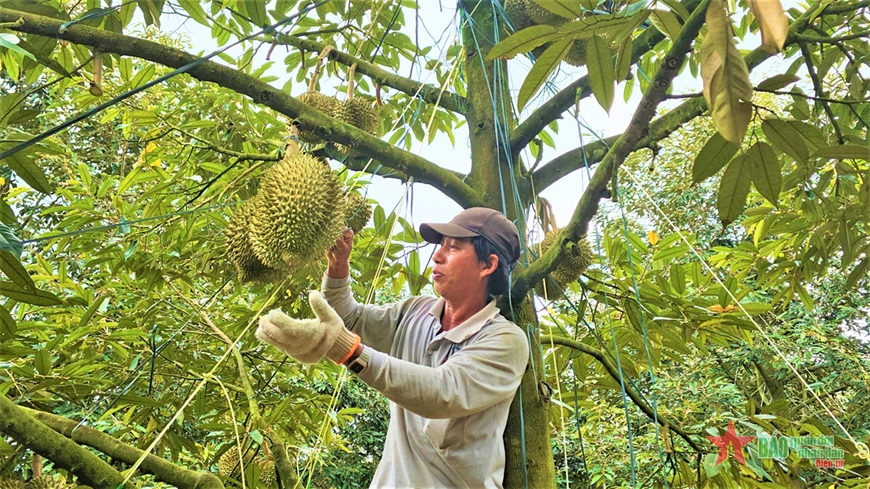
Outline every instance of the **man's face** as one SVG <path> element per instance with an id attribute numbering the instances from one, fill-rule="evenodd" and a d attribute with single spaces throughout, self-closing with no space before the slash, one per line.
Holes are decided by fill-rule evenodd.
<path id="1" fill-rule="evenodd" d="M 491 273 L 488 265 L 479 261 L 472 242 L 467 238 L 459 238 L 443 237 L 440 245 L 433 257 L 434 264 L 432 276 L 435 291 L 449 301 L 477 295 L 486 288 L 486 277 Z"/>

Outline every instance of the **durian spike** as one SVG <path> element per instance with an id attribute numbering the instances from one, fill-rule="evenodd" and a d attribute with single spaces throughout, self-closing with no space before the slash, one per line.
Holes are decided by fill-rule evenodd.
<path id="1" fill-rule="evenodd" d="M 357 66 L 356 62 L 350 66 L 348 71 L 347 78 L 347 101 L 352 100 L 354 96 L 355 86 L 355 73 Z"/>

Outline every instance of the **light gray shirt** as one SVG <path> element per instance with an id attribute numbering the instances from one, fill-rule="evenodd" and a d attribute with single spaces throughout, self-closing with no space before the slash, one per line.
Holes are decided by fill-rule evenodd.
<path id="1" fill-rule="evenodd" d="M 445 303 L 443 298 L 419 296 L 383 306 L 363 305 L 356 302 L 349 287 L 349 278 L 336 279 L 324 275 L 322 292 L 329 303 L 343 319 L 347 327 L 358 334 L 371 356 L 368 367 L 358 374 L 360 379 L 390 399 L 391 417 L 382 458 L 370 487 L 408 488 L 465 487 L 501 488 L 504 474 L 504 453 L 503 436 L 509 409 L 527 363 L 529 351 L 526 337 L 521 329 L 500 315 L 494 300 L 466 321 L 447 332 L 441 331 L 440 317 Z"/>

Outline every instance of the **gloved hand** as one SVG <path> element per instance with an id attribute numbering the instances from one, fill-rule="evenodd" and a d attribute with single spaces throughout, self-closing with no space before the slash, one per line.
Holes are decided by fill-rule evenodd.
<path id="1" fill-rule="evenodd" d="M 285 353 L 304 363 L 318 363 L 324 356 L 339 364 L 347 360 L 359 344 L 359 336 L 346 329 L 342 319 L 327 302 L 319 291 L 313 290 L 309 293 L 310 305 L 317 319 L 293 319 L 277 309 L 260 318 L 258 328 L 255 333 L 257 338 L 274 346 Z"/>

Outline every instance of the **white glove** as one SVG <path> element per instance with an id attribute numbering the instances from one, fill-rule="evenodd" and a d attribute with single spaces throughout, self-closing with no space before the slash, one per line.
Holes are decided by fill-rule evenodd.
<path id="1" fill-rule="evenodd" d="M 319 291 L 313 290 L 309 294 L 309 303 L 317 318 L 313 319 L 293 319 L 277 309 L 260 318 L 258 328 L 255 333 L 257 338 L 274 346 L 285 353 L 304 363 L 318 363 L 324 356 L 337 363 L 344 363 L 359 344 L 359 336 L 346 329 L 342 319 L 327 302 Z"/>

